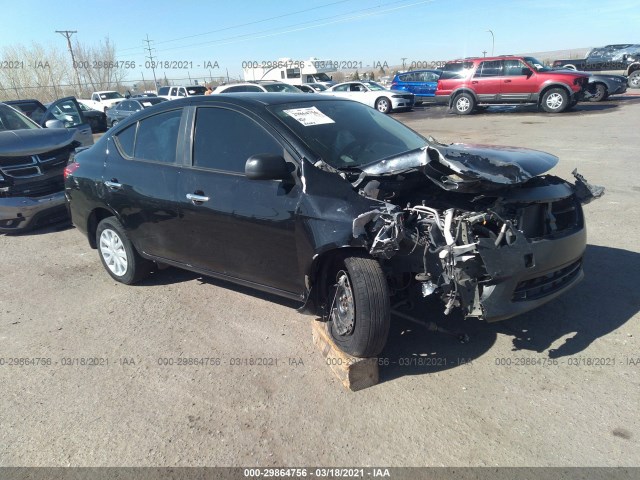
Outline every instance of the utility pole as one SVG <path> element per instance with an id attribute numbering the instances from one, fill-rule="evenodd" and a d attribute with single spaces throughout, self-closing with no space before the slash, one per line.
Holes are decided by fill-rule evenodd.
<path id="1" fill-rule="evenodd" d="M 495 40 L 494 32 L 490 29 L 486 31 L 491 34 L 492 38 L 492 52 L 491 50 L 492 56 L 494 56 L 494 52 Z"/>
<path id="2" fill-rule="evenodd" d="M 405 64 L 405 60 L 406 62 L 407 57 L 402 57 L 401 60 L 402 60 L 403 70 L 405 70 L 406 69 Z"/>
<path id="3" fill-rule="evenodd" d="M 487 51 L 486 50 L 483 50 L 482 54 L 483 52 L 483 57 L 487 57 L 486 56 Z"/>
<path id="4" fill-rule="evenodd" d="M 148 58 L 150 62 L 154 80 L 154 89 L 158 89 L 157 79 L 156 78 L 155 71 L 154 58 L 152 54 L 152 49 L 150 46 L 150 42 L 153 41 L 149 39 L 147 33 L 146 40 L 142 40 L 147 43 L 147 47 L 145 48 L 148 52 L 150 54 L 144 58 Z"/>
<path id="5" fill-rule="evenodd" d="M 67 40 L 68 47 L 71 57 L 72 61 L 72 65 L 75 72 L 79 90 L 78 94 L 80 95 L 82 90 L 82 86 L 80 80 L 78 71 L 70 39 L 72 35 L 78 31 L 72 31 L 66 30 L 64 31 L 55 31 L 55 33 L 58 33 L 64 36 Z"/>

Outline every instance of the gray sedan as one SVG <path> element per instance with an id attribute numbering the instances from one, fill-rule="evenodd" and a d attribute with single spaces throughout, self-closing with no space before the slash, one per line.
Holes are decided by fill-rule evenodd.
<path id="1" fill-rule="evenodd" d="M 113 107 L 107 110 L 106 114 L 107 116 L 107 123 L 109 127 L 115 125 L 120 121 L 126 118 L 136 112 L 162 102 L 167 101 L 167 99 L 159 97 L 148 97 L 146 98 L 140 98 L 124 100 Z"/>

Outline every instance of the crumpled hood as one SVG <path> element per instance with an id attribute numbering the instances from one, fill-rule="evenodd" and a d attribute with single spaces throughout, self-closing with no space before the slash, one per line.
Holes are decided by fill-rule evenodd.
<path id="1" fill-rule="evenodd" d="M 13 130 L 0 132 L 0 156 L 16 156 L 33 155 L 42 153 L 69 145 L 73 141 L 76 134 L 76 130 L 68 130 L 63 128 L 47 129 L 43 128 L 41 129 L 33 129 Z"/>
<path id="2" fill-rule="evenodd" d="M 533 177 L 546 172 L 558 164 L 559 158 L 548 153 L 530 149 L 515 147 L 483 145 L 479 144 L 453 144 L 449 145 L 439 145 L 436 149 L 441 157 L 439 161 L 459 174 L 468 177 L 477 179 L 488 180 L 494 183 L 505 184 L 516 184 L 525 182 Z"/>
<path id="3" fill-rule="evenodd" d="M 555 166 L 559 160 L 556 156 L 536 150 L 514 147 L 473 144 L 441 144 L 433 141 L 422 149 L 385 159 L 363 168 L 364 174 L 376 176 L 397 174 L 410 169 L 424 168 L 424 173 L 441 185 L 479 181 L 483 183 L 490 183 L 497 186 L 513 185 L 523 183 L 536 176 L 546 172 Z M 453 171 L 455 175 L 447 175 L 447 170 Z"/>

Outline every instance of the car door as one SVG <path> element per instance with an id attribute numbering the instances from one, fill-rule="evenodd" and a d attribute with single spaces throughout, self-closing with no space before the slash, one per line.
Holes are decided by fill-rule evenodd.
<path id="1" fill-rule="evenodd" d="M 500 99 L 505 102 L 512 102 L 527 101 L 537 94 L 539 87 L 535 70 L 527 65 L 522 61 L 518 59 L 503 60 L 502 84 L 501 85 Z"/>
<path id="2" fill-rule="evenodd" d="M 83 146 L 91 146 L 94 142 L 90 124 L 86 120 L 75 97 L 66 97 L 55 101 L 50 104 L 42 117 L 41 126 L 46 127 L 46 123 L 51 120 L 59 120 L 63 122 L 65 128 L 77 131 L 77 139 L 81 142 Z"/>
<path id="3" fill-rule="evenodd" d="M 501 87 L 502 63 L 499 59 L 496 61 L 483 61 L 479 64 L 477 69 L 470 80 L 471 85 L 477 96 L 480 102 L 487 101 L 496 101 L 499 97 Z"/>
<path id="4" fill-rule="evenodd" d="M 421 72 L 421 91 L 420 95 L 430 97 L 434 96 L 437 89 L 438 81 L 439 77 L 438 73 L 434 72 Z"/>
<path id="5" fill-rule="evenodd" d="M 177 152 L 182 150 L 178 145 L 183 138 L 179 135 L 183 109 L 177 108 L 146 117 L 109 137 L 108 153 L 103 174 L 103 182 L 106 203 L 122 223 L 135 246 L 144 253 L 165 259 L 173 259 L 181 247 L 179 243 L 180 236 L 177 206 L 175 195 L 177 181 L 183 159 Z"/>
<path id="6" fill-rule="evenodd" d="M 298 296 L 305 289 L 298 269 L 297 251 L 295 239 L 296 221 L 295 215 L 302 187 L 296 183 L 279 180 L 251 180 L 244 175 L 245 161 L 254 154 L 267 153 L 284 155 L 285 149 L 275 133 L 263 122 L 243 111 L 221 106 L 203 106 L 194 110 L 192 156 L 192 164 L 181 173 L 177 189 L 184 247 L 180 253 L 179 261 L 202 271 L 212 272 L 253 284 L 263 285 Z"/>

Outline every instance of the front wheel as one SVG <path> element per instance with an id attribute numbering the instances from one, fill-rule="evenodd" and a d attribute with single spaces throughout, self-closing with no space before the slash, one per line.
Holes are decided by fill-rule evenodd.
<path id="1" fill-rule="evenodd" d="M 467 93 L 462 93 L 455 97 L 453 108 L 455 113 L 461 115 L 467 115 L 473 112 L 476 106 L 476 103 L 474 98 L 471 94 Z"/>
<path id="2" fill-rule="evenodd" d="M 569 98 L 567 93 L 564 89 L 558 88 L 552 88 L 543 94 L 541 105 L 544 110 L 549 113 L 559 113 L 563 111 L 568 108 L 569 102 Z"/>
<path id="3" fill-rule="evenodd" d="M 372 357 L 378 355 L 384 347 L 388 337 L 390 318 L 390 304 L 388 287 L 386 278 L 378 262 L 372 258 L 361 256 L 350 256 L 339 262 L 333 276 L 328 279 L 332 284 L 329 288 L 329 333 L 340 349 L 346 353 L 358 357 Z"/>
<path id="4" fill-rule="evenodd" d="M 98 224 L 96 232 L 96 237 L 98 249 L 101 261 L 104 267 L 113 279 L 125 284 L 133 284 L 143 279 L 150 273 L 153 262 L 143 258 L 139 255 L 128 238 L 123 227 L 115 217 L 109 217 L 104 219 Z"/>
<path id="5" fill-rule="evenodd" d="M 595 85 L 595 91 L 594 93 L 588 100 L 592 102 L 599 102 L 603 100 L 607 97 L 607 90 L 605 85 L 600 83 L 596 84 Z"/>
<path id="6" fill-rule="evenodd" d="M 381 97 L 376 100 L 375 104 L 375 108 L 380 112 L 386 114 L 390 112 L 391 110 L 391 102 L 388 98 L 384 97 Z"/>

